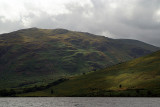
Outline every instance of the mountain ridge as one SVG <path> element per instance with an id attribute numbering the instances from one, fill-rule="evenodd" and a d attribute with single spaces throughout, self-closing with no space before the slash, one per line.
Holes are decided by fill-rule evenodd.
<path id="1" fill-rule="evenodd" d="M 0 65 L 1 81 L 0 86 L 5 87 L 15 87 L 20 85 L 18 84 L 28 83 L 27 85 L 33 85 L 29 83 L 32 83 L 38 84 L 42 82 L 54 80 L 62 76 L 70 75 L 74 75 L 88 72 L 93 70 L 94 71 L 112 65 L 133 59 L 153 52 L 159 50 L 159 48 L 151 45 L 146 44 L 142 42 L 136 41 L 136 44 L 133 39 L 133 43 L 123 40 L 113 39 L 102 36 L 98 36 L 93 34 L 80 32 L 71 31 L 63 29 L 45 29 L 31 28 L 29 29 L 25 29 L 5 34 L 0 34 Z M 15 78 L 17 78 L 16 83 Z"/>

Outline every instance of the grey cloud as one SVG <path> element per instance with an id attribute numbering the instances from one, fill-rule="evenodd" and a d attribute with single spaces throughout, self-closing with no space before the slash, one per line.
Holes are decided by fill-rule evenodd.
<path id="1" fill-rule="evenodd" d="M 10 32 L 16 30 L 18 30 L 24 28 L 24 27 L 21 23 L 21 21 L 19 21 L 13 22 L 8 20 L 4 22 L 1 20 L 0 21 L 0 33 L 5 33 Z"/>
<path id="2" fill-rule="evenodd" d="M 160 23 L 157 23 L 153 18 L 154 14 L 156 10 L 160 9 L 160 1 L 156 0 L 149 1 L 143 0 L 141 0 L 135 4 L 134 9 L 132 12 L 133 15 L 131 19 L 123 18 L 122 21 L 124 23 L 128 25 L 129 25 L 140 28 L 141 29 L 159 29 L 160 27 Z"/>

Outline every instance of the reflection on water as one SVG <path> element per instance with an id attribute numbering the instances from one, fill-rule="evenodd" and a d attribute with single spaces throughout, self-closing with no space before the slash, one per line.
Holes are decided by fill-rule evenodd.
<path id="1" fill-rule="evenodd" d="M 0 107 L 160 107 L 160 98 L 119 98 L 121 97 L 117 98 L 99 97 L 89 97 L 91 98 L 85 97 L 34 97 L 20 98 L 16 97 L 18 98 L 0 98 Z"/>

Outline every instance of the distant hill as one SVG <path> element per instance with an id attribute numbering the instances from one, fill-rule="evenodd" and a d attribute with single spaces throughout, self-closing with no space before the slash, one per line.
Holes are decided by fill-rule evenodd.
<path id="1" fill-rule="evenodd" d="M 84 73 L 91 71 L 95 71 L 118 63 L 123 62 L 142 56 L 146 55 L 155 51 L 159 50 L 159 48 L 136 40 L 118 39 L 113 39 L 88 33 L 71 31 L 63 29 L 45 29 L 31 28 L 29 29 L 24 29 L 13 32 L 0 35 L 0 88 L 17 87 L 21 87 L 21 86 L 45 84 L 58 78 L 62 76 L 72 75 Z"/>
<path id="2" fill-rule="evenodd" d="M 153 97 L 160 96 L 160 51 L 159 51 L 152 54 L 139 58 L 135 59 L 131 61 L 120 64 L 97 71 L 89 73 L 84 75 L 72 77 L 70 77 L 68 81 L 63 82 L 57 85 L 51 87 L 47 89 L 40 91 L 32 92 L 24 94 L 21 95 L 24 96 L 137 96 L 141 97 L 145 96 L 149 96 Z"/>

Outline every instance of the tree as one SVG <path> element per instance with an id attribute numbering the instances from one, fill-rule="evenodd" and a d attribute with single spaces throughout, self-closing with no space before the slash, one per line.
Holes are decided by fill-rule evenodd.
<path id="1" fill-rule="evenodd" d="M 51 94 L 53 94 L 53 89 L 51 89 Z"/>
<path id="2" fill-rule="evenodd" d="M 152 94 L 152 93 L 149 89 L 147 92 L 147 96 L 151 96 Z"/>
<path id="3" fill-rule="evenodd" d="M 13 89 L 12 88 L 9 92 L 10 96 L 15 96 L 16 94 L 15 90 Z"/>
<path id="4" fill-rule="evenodd" d="M 8 96 L 8 91 L 5 89 L 1 90 L 0 91 L 0 96 L 4 96 L 2 97 Z"/>
<path id="5" fill-rule="evenodd" d="M 140 93 L 139 89 L 137 89 L 136 92 L 138 95 Z"/>
<path id="6" fill-rule="evenodd" d="M 122 85 L 120 83 L 119 88 L 122 88 Z"/>

